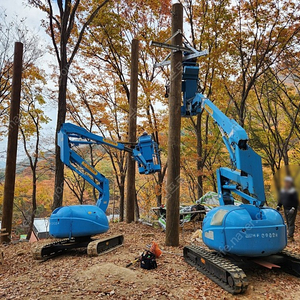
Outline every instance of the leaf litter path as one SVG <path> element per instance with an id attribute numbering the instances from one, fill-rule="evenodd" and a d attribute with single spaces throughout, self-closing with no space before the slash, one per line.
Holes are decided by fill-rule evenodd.
<path id="1" fill-rule="evenodd" d="M 164 234 L 160 229 L 156 229 L 140 224 L 128 224 L 120 223 L 111 225 L 109 232 L 101 237 L 118 234 L 124 234 L 125 239 L 124 246 L 102 256 L 89 258 L 84 251 L 74 251 L 62 256 L 42 262 L 33 260 L 30 253 L 30 247 L 35 244 L 22 243 L 6 246 L 0 246 L 4 254 L 4 265 L 0 266 L 0 299 L 133 299 L 273 299 L 300 299 L 300 279 L 276 270 L 267 270 L 259 267 L 246 272 L 249 280 L 249 286 L 245 295 L 233 296 L 222 289 L 192 267 L 186 264 L 181 256 L 183 246 L 190 243 L 191 230 L 184 231 L 185 242 L 181 234 L 181 244 L 180 248 L 164 247 Z M 156 241 L 165 251 L 157 261 L 158 269 L 147 271 L 136 266 L 129 268 L 124 268 L 128 263 L 141 253 L 152 240 Z M 288 248 L 300 254 L 300 234 L 296 234 L 296 241 Z M 299 222 L 300 216 L 298 216 L 297 232 L 300 230 Z"/>

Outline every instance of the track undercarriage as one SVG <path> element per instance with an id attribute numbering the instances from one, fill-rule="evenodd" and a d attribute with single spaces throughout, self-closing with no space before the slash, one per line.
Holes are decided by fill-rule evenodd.
<path id="1" fill-rule="evenodd" d="M 243 293 L 247 290 L 248 282 L 246 275 L 240 265 L 245 265 L 249 264 L 253 265 L 256 259 L 248 258 L 241 258 L 237 259 L 233 257 L 228 257 L 216 252 L 212 252 L 202 247 L 192 245 L 184 247 L 183 253 L 185 261 L 216 283 L 225 290 L 233 294 L 238 294 Z M 283 271 L 300 278 L 300 255 L 297 255 L 285 250 L 277 254 L 266 257 L 263 257 L 263 260 L 270 264 L 279 268 Z"/>
<path id="2" fill-rule="evenodd" d="M 44 245 L 38 245 L 32 250 L 32 254 L 34 259 L 39 260 L 48 259 L 58 255 L 62 254 L 71 249 L 86 248 L 88 256 L 97 256 L 106 253 L 115 249 L 122 246 L 124 238 L 122 234 L 115 236 L 103 239 L 94 239 L 91 237 L 83 237 L 57 240 L 51 243 Z"/>

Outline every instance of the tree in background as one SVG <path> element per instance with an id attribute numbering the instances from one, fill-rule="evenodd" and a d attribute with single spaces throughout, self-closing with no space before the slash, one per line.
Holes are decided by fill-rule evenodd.
<path id="1" fill-rule="evenodd" d="M 299 91 L 295 88 L 291 82 L 281 81 L 282 75 L 270 70 L 271 71 L 265 74 L 255 83 L 254 87 L 255 97 L 252 96 L 252 101 L 257 101 L 259 105 L 253 105 L 252 110 L 249 109 L 249 125 L 250 133 L 253 137 L 254 143 L 258 143 L 257 148 L 263 149 L 263 155 L 273 175 L 278 171 L 283 163 L 285 166 L 289 165 L 289 157 L 292 151 L 297 148 L 299 137 L 295 128 L 300 119 L 300 96 Z"/>
<path id="2" fill-rule="evenodd" d="M 192 46 L 199 50 L 208 50 L 209 54 L 198 59 L 200 69 L 199 78 L 199 92 L 204 94 L 225 112 L 228 112 L 228 108 L 227 99 L 224 99 L 224 90 L 222 90 L 222 77 L 221 77 L 223 66 L 220 57 L 225 56 L 228 51 L 228 42 L 231 33 L 228 29 L 224 30 L 224 28 L 229 28 L 232 21 L 229 8 L 230 1 L 216 1 L 194 0 L 189 0 L 183 2 L 187 20 L 190 28 Z M 183 141 L 186 145 L 185 149 L 189 152 L 193 151 L 196 146 L 196 155 L 181 155 L 186 162 L 182 164 L 184 173 L 189 177 L 191 191 L 193 198 L 198 198 L 203 195 L 207 185 L 216 187 L 214 175 L 216 168 L 212 165 L 219 165 L 222 161 L 220 153 L 222 147 L 220 144 L 220 135 L 212 120 L 207 114 L 202 112 L 198 116 L 183 120 L 183 125 L 187 133 L 183 137 Z M 196 166 L 191 162 L 192 158 L 196 162 Z M 189 160 L 189 164 L 185 163 Z"/>
<path id="3" fill-rule="evenodd" d="M 52 209 L 62 206 L 63 198 L 64 176 L 64 165 L 60 158 L 60 149 L 57 143 L 57 134 L 59 131 L 66 118 L 67 105 L 66 100 L 68 76 L 70 67 L 78 51 L 86 29 L 102 8 L 109 0 L 104 0 L 100 5 L 97 1 L 91 5 L 87 5 L 83 6 L 80 0 L 73 1 L 69 0 L 57 0 L 57 6 L 56 7 L 52 1 L 28 0 L 30 4 L 35 6 L 47 13 L 48 20 L 44 25 L 51 38 L 54 50 L 59 67 L 58 90 L 58 100 L 57 119 L 55 145 L 55 185 Z M 58 10 L 58 15 L 56 14 L 56 10 Z"/>
<path id="4" fill-rule="evenodd" d="M 2 12 L 0 26 L 0 118 L 1 126 L 0 138 L 5 138 L 10 106 L 9 102 L 11 95 L 13 56 L 13 45 L 16 40 L 23 42 L 24 50 L 21 95 L 20 128 L 20 134 L 19 138 L 23 141 L 24 150 L 29 162 L 31 172 L 24 182 L 25 185 L 20 188 L 19 183 L 20 179 L 16 179 L 15 204 L 14 214 L 21 213 L 23 219 L 29 225 L 28 238 L 32 230 L 33 220 L 37 210 L 37 190 L 38 168 L 38 161 L 40 157 L 40 131 L 42 123 L 47 123 L 49 119 L 44 115 L 43 108 L 45 101 L 43 98 L 42 93 L 46 83 L 45 75 L 42 70 L 37 67 L 39 60 L 42 56 L 42 51 L 39 43 L 37 34 L 30 31 L 25 24 L 25 19 L 18 20 L 16 16 L 11 22 L 6 22 L 7 16 Z M 29 165 L 27 162 L 25 168 Z"/>
<path id="5" fill-rule="evenodd" d="M 90 74 L 80 67 L 76 67 L 76 71 L 72 72 L 72 83 L 76 86 L 77 96 L 72 99 L 68 108 L 69 114 L 69 118 L 79 125 L 94 133 L 99 134 L 104 137 L 112 140 L 121 141 L 126 140 L 126 130 L 123 129 L 126 127 L 126 111 L 124 107 L 128 106 L 121 94 L 112 82 L 117 82 L 115 77 L 111 73 L 109 77 L 97 72 Z M 103 146 L 111 162 L 120 195 L 120 204 L 124 203 L 124 195 L 126 168 L 126 157 L 125 153 L 112 148 Z M 89 163 L 95 168 L 99 162 L 103 157 L 103 153 L 94 148 L 90 148 L 90 156 Z M 98 195 L 93 194 L 97 200 Z M 122 213 L 120 213 L 120 218 L 122 221 Z M 109 177 L 110 174 L 103 174 Z M 124 212 L 121 206 L 120 211 Z M 85 88 L 81 88 L 84 84 Z"/>
<path id="6" fill-rule="evenodd" d="M 247 112 L 247 100 L 249 95 L 253 89 L 255 82 L 271 68 L 276 68 L 287 54 L 292 57 L 298 50 L 300 28 L 299 15 L 300 3 L 297 1 L 286 1 L 267 0 L 263 1 L 239 1 L 230 8 L 232 12 L 231 16 L 232 22 L 228 29 L 230 33 L 228 44 L 228 55 L 220 58 L 224 66 L 222 74 L 223 83 L 230 100 L 235 108 L 235 115 L 241 126 L 244 126 Z"/>
<path id="7" fill-rule="evenodd" d="M 72 74 L 72 81 L 76 88 L 78 101 L 70 108 L 70 116 L 77 124 L 97 133 L 115 140 L 127 141 L 127 122 L 129 115 L 129 86 L 130 46 L 132 38 L 136 37 L 140 39 L 139 89 L 138 110 L 138 116 L 139 120 L 138 135 L 145 131 L 152 134 L 156 142 L 160 142 L 159 134 L 165 127 L 165 123 L 162 118 L 162 111 L 154 108 L 162 102 L 166 103 L 163 86 L 159 79 L 159 70 L 153 70 L 154 61 L 162 59 L 162 54 L 156 49 L 148 47 L 150 40 L 157 38 L 166 40 L 169 30 L 169 13 L 170 1 L 157 2 L 147 1 L 123 1 L 110 2 L 98 15 L 90 25 L 83 42 L 80 61 Z M 124 209 L 126 166 L 126 158 L 123 153 L 107 147 L 107 152 L 111 160 L 120 196 L 120 220 L 122 220 Z M 161 204 L 161 188 L 166 170 L 166 165 L 160 174 L 156 175 L 155 179 L 160 187 L 157 191 L 159 202 Z M 73 112 L 79 107 L 79 115 L 84 107 L 87 113 L 83 118 Z"/>
<path id="8" fill-rule="evenodd" d="M 43 90 L 46 83 L 45 77 L 37 67 L 32 66 L 23 73 L 22 93 L 22 97 L 20 123 L 20 131 L 25 153 L 28 159 L 32 175 L 32 185 L 31 200 L 32 204 L 31 215 L 27 220 L 29 224 L 29 227 L 27 235 L 27 239 L 29 239 L 33 228 L 33 224 L 37 209 L 37 192 L 38 170 L 38 162 L 41 157 L 40 148 L 41 133 L 40 132 L 42 124 L 48 123 L 49 119 L 44 113 L 43 108 L 45 101 L 43 95 Z"/>

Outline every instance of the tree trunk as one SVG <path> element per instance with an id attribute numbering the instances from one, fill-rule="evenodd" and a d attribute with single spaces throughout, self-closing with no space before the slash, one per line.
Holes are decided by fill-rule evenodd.
<path id="1" fill-rule="evenodd" d="M 167 168 L 167 163 L 166 163 L 162 171 L 158 172 L 158 179 L 157 183 L 158 189 L 156 197 L 156 203 L 159 208 L 162 204 L 162 191 L 163 183 L 165 176 Z"/>
<path id="2" fill-rule="evenodd" d="M 156 203 L 157 207 L 160 207 L 162 204 L 162 186 L 160 185 L 158 185 L 158 194 L 156 196 Z"/>
<path id="3" fill-rule="evenodd" d="M 33 226 L 36 212 L 37 208 L 36 194 L 37 188 L 37 180 L 36 171 L 34 168 L 32 171 L 33 182 L 32 187 L 33 188 L 32 193 L 32 210 L 30 222 L 28 231 L 26 239 L 29 240 L 32 232 L 33 230 Z"/>
<path id="4" fill-rule="evenodd" d="M 55 147 L 55 182 L 53 202 L 52 209 L 53 210 L 61 206 L 62 206 L 63 200 L 64 178 L 64 164 L 60 158 L 60 148 L 57 143 L 57 135 L 62 125 L 65 121 L 66 113 L 66 96 L 67 86 L 68 70 L 68 66 L 65 62 L 65 67 L 62 69 L 59 81 L 59 90 L 58 105 L 57 124 L 56 128 Z"/>
<path id="5" fill-rule="evenodd" d="M 287 168 L 289 166 L 289 162 L 288 149 L 288 145 L 286 141 L 284 145 L 282 148 L 282 151 L 284 164 Z"/>
<path id="6" fill-rule="evenodd" d="M 130 143 L 136 143 L 137 109 L 138 85 L 138 70 L 139 44 L 139 40 L 133 38 L 131 49 L 131 63 L 130 86 L 129 113 L 128 128 L 128 138 Z M 127 174 L 126 197 L 126 222 L 129 223 L 134 221 L 135 217 L 135 212 L 137 205 L 136 195 L 135 178 L 136 165 L 135 161 L 131 158 L 131 153 L 128 153 L 127 158 Z"/>
<path id="7" fill-rule="evenodd" d="M 135 210 L 134 208 L 135 216 L 135 221 L 137 222 L 140 218 L 140 214 L 138 202 L 137 193 L 135 195 L 135 203 L 134 201 L 135 205 Z"/>
<path id="8" fill-rule="evenodd" d="M 125 192 L 124 185 L 125 177 L 123 178 L 121 178 L 121 184 L 119 186 L 120 197 L 119 216 L 119 221 L 122 222 L 124 221 L 124 208 L 125 196 Z"/>
<path id="9" fill-rule="evenodd" d="M 198 199 L 203 196 L 203 153 L 202 134 L 202 114 L 198 114 L 197 119 L 196 131 L 197 147 L 196 145 L 197 151 L 197 193 Z"/>

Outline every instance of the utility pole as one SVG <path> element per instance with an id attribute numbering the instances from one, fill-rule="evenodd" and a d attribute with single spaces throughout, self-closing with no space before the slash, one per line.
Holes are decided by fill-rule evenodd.
<path id="1" fill-rule="evenodd" d="M 179 213 L 180 191 L 180 151 L 181 107 L 182 63 L 182 51 L 178 50 L 174 50 L 171 54 L 171 73 L 170 86 L 169 109 L 169 124 L 168 147 L 168 157 L 167 188 L 167 204 L 166 227 L 166 237 L 165 242 L 167 246 L 179 246 Z M 181 3 L 172 4 L 172 45 L 178 46 L 182 46 L 183 17 L 183 8 Z M 175 34 L 180 30 L 181 34 Z"/>
<path id="2" fill-rule="evenodd" d="M 138 69 L 139 47 L 139 40 L 133 38 L 131 48 L 131 66 L 130 89 L 129 112 L 129 120 L 128 137 L 130 143 L 136 143 L 136 134 L 137 112 L 138 83 Z M 135 175 L 136 167 L 135 162 L 132 158 L 130 153 L 128 153 L 127 162 L 127 175 L 126 198 L 126 222 L 129 223 L 134 221 L 135 211 L 136 192 L 135 183 Z"/>
<path id="3" fill-rule="evenodd" d="M 5 175 L 3 206 L 1 238 L 1 242 L 10 242 L 11 238 L 14 194 L 15 188 L 16 166 L 17 151 L 18 133 L 19 125 L 20 117 L 19 119 L 20 102 L 21 86 L 22 68 L 23 46 L 22 42 L 15 42 L 14 54 L 13 73 L 11 98 L 10 113 L 8 136 L 7 153 Z"/>

